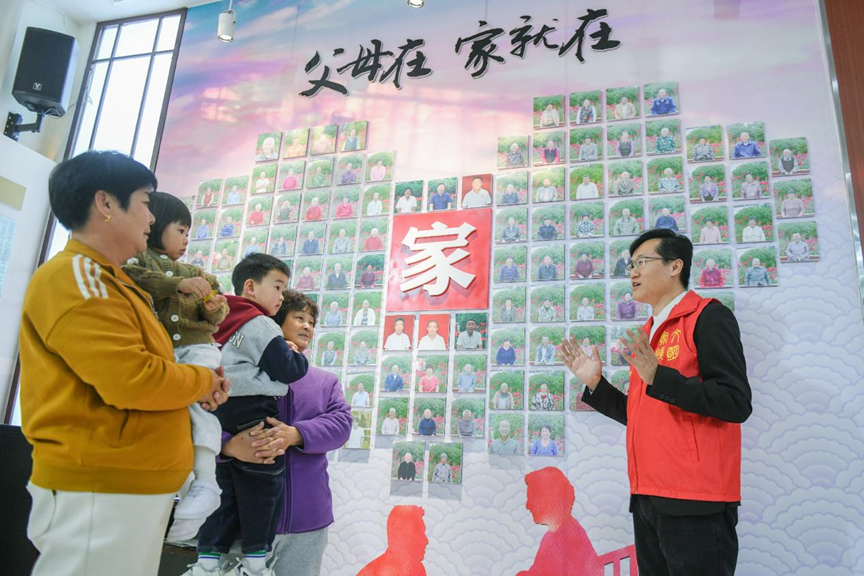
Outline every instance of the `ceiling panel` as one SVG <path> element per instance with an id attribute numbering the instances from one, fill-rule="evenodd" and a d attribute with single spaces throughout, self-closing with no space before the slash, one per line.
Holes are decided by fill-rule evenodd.
<path id="1" fill-rule="evenodd" d="M 93 22 L 98 22 L 145 15 L 167 11 L 185 7 L 191 7 L 216 2 L 221 0 L 47 0 L 47 2 L 54 5 L 60 12 L 81 24 Z"/>

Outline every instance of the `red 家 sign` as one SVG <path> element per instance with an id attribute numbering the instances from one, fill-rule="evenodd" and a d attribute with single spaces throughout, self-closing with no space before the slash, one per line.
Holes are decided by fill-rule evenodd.
<path id="1" fill-rule="evenodd" d="M 425 310 L 488 309 L 491 253 L 491 209 L 472 209 L 470 210 L 442 211 L 394 216 L 391 243 L 386 308 L 388 312 L 407 310 Z"/>

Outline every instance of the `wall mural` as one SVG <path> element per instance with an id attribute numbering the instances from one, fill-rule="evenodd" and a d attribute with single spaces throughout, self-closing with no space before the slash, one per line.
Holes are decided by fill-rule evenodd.
<path id="1" fill-rule="evenodd" d="M 565 371 L 556 346 L 564 336 L 576 336 L 584 350 L 597 344 L 610 382 L 626 391 L 628 372 L 617 338 L 649 317 L 651 308 L 634 301 L 625 269 L 629 243 L 643 230 L 666 227 L 688 235 L 696 245 L 690 287 L 737 311 L 754 389 L 754 416 L 745 424 L 740 568 L 743 574 L 792 573 L 825 560 L 798 552 L 798 540 L 818 538 L 818 527 L 843 525 L 843 515 L 821 520 L 813 514 L 814 491 L 831 490 L 826 475 L 790 454 L 806 456 L 817 415 L 831 405 L 815 364 L 795 364 L 790 373 L 778 373 L 775 353 L 794 356 L 802 331 L 820 330 L 825 343 L 841 339 L 846 350 L 864 348 L 840 166 L 827 86 L 819 94 L 825 125 L 806 124 L 785 105 L 778 111 L 763 103 L 739 109 L 707 91 L 707 77 L 685 68 L 665 68 L 671 76 L 593 68 L 608 88 L 582 77 L 563 84 L 542 79 L 487 107 L 501 110 L 504 121 L 471 120 L 440 99 L 445 85 L 462 83 L 467 96 L 480 98 L 495 73 L 508 82 L 535 71 L 497 72 L 465 84 L 464 53 L 436 71 L 443 56 L 429 38 L 424 49 L 437 75 L 390 90 L 352 83 L 349 97 L 322 94 L 304 99 L 274 88 L 309 85 L 302 68 L 278 76 L 244 59 L 260 53 L 264 41 L 286 46 L 270 18 L 308 38 L 319 25 L 335 31 L 357 16 L 357 3 L 341 1 L 298 12 L 294 6 L 273 11 L 251 2 L 239 6 L 238 34 L 251 34 L 214 60 L 238 72 L 227 80 L 200 68 L 202 57 L 221 48 L 208 41 L 215 7 L 191 9 L 180 60 L 157 174 L 163 187 L 187 199 L 195 221 L 187 260 L 216 274 L 226 292 L 235 262 L 254 252 L 270 253 L 292 266 L 292 286 L 315 297 L 322 311 L 310 362 L 340 377 L 355 420 L 350 438 L 331 462 L 336 520 L 324 568 L 329 574 L 377 574 L 395 562 L 422 563 L 429 573 L 516 574 L 635 572 L 621 427 L 596 415 L 580 399 L 584 385 Z M 817 16 L 811 1 L 788 0 L 792 15 L 748 14 L 764 23 L 774 17 L 803 28 Z M 647 41 L 626 19 L 642 9 L 629 2 L 613 35 L 625 45 L 616 56 Z M 422 136 L 423 116 L 438 110 L 450 135 L 464 134 L 470 145 Z M 813 533 L 768 521 L 780 498 Z M 679 21 L 719 22 L 671 0 L 660 10 Z M 813 400 L 780 418 L 795 389 Z M 384 112 L 390 97 L 426 100 L 421 111 L 399 100 L 396 112 Z M 797 445 L 765 443 L 782 429 L 801 439 Z M 265 89 L 266 111 L 247 99 L 252 84 Z M 815 290 L 829 290 L 844 307 L 813 302 Z M 859 361 L 846 358 L 836 380 L 852 380 Z M 864 450 L 859 431 L 834 450 Z M 433 93 L 420 97 L 418 89 L 457 69 Z M 863 506 L 823 492 L 819 498 L 862 512 Z M 829 283 L 823 266 L 846 265 Z M 550 74 L 561 65 L 538 58 L 535 63 Z M 816 227 L 826 209 L 838 225 Z M 320 37 L 310 44 L 323 54 L 332 47 Z M 185 147 L 197 138 L 207 160 Z M 294 64 L 308 58 L 306 47 L 289 58 Z M 821 60 L 805 66 L 810 75 L 823 70 Z M 862 401 L 849 387 L 847 409 Z M 777 550 L 772 559 L 763 558 L 763 544 Z M 379 32 L 373 20 L 364 20 L 365 31 Z M 402 525 L 412 542 L 394 536 Z M 811 166 L 810 146 L 821 152 Z M 783 311 L 797 301 L 797 316 Z M 443 19 L 453 8 L 430 13 Z M 807 41 L 825 51 L 811 32 Z"/>

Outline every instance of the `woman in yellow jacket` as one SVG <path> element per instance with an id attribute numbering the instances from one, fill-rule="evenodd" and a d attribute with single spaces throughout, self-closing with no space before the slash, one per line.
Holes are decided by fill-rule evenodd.
<path id="1" fill-rule="evenodd" d="M 20 336 L 21 374 L 21 409 L 24 434 L 33 446 L 33 471 L 28 489 L 33 499 L 27 534 L 41 553 L 33 572 L 37 576 L 149 576 L 156 575 L 173 498 L 192 468 L 193 455 L 187 406 L 198 401 L 211 410 L 226 400 L 229 384 L 220 373 L 201 367 L 174 364 L 172 342 L 153 311 L 151 298 L 121 270 L 121 263 L 145 249 L 152 219 L 147 200 L 157 183 L 152 171 L 127 156 L 113 152 L 88 152 L 58 165 L 49 178 L 49 198 L 54 215 L 72 234 L 64 250 L 36 271 L 26 292 Z"/>

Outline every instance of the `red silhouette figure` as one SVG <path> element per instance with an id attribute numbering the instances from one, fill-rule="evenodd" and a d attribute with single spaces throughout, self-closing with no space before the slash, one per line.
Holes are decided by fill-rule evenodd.
<path id="1" fill-rule="evenodd" d="M 423 520 L 424 510 L 418 506 L 412 506 L 401 505 L 393 507 L 388 518 L 387 528 L 388 544 L 387 550 L 361 570 L 357 576 L 426 576 L 425 568 L 422 562 L 429 541 L 425 533 L 425 524 Z"/>
<path id="2" fill-rule="evenodd" d="M 571 513 L 575 500 L 575 490 L 563 472 L 553 467 L 548 467 L 526 474 L 527 494 L 526 508 L 531 513 L 535 523 L 548 526 L 548 530 L 542 539 L 533 564 L 529 570 L 519 572 L 518 576 L 603 576 L 605 565 L 612 563 L 614 576 L 620 576 L 620 559 L 630 557 L 630 575 L 636 576 L 635 547 L 631 545 L 620 550 L 599 556 L 591 543 L 585 530 Z"/>

